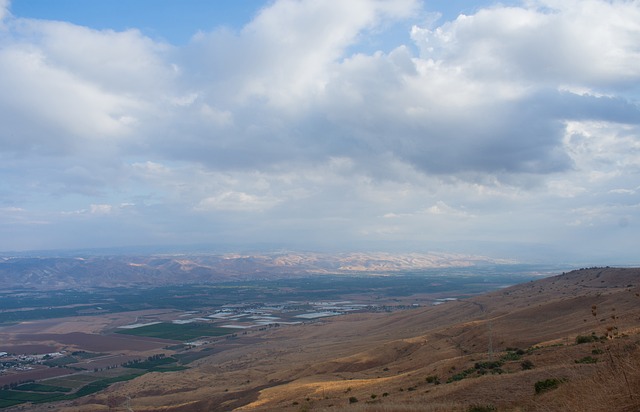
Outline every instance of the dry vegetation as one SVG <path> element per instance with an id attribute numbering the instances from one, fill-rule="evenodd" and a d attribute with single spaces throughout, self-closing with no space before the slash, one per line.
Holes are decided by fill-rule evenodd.
<path id="1" fill-rule="evenodd" d="M 127 410 L 125 400 L 134 411 L 362 411 L 385 412 L 448 411 L 640 411 L 640 269 L 593 268 L 573 272 L 505 289 L 467 300 L 392 314 L 360 314 L 331 319 L 321 322 L 266 331 L 262 339 L 231 346 L 193 363 L 190 370 L 171 373 L 151 373 L 131 381 L 117 384 L 98 394 L 56 407 L 64 411 Z"/>

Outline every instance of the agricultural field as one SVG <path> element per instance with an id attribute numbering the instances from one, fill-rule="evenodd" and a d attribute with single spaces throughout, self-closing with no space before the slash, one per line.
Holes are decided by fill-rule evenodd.
<path id="1" fill-rule="evenodd" d="M 229 328 L 225 328 L 214 326 L 204 323 L 189 323 L 185 324 L 163 323 L 150 325 L 131 329 L 126 329 L 118 330 L 117 333 L 122 334 L 147 337 L 166 339 L 168 340 L 185 341 L 194 340 L 198 338 L 222 336 L 231 334 L 232 332 Z"/>
<path id="2" fill-rule="evenodd" d="M 438 270 L 373 276 L 357 275 L 328 275 L 300 278 L 148 288 L 97 288 L 83 291 L 71 290 L 44 291 L 22 290 L 0 292 L 0 355 L 0 394 L 0 409 L 28 403 L 36 404 L 75 399 L 99 392 L 116 382 L 131 380 L 150 372 L 170 373 L 187 369 L 191 362 L 231 349 L 260 342 L 268 329 L 295 324 L 322 322 L 326 318 L 357 312 L 392 312 L 459 299 L 535 278 L 529 270 L 509 271 L 504 268 L 459 269 Z"/>
<path id="3" fill-rule="evenodd" d="M 149 372 L 172 372 L 186 369 L 186 367 L 177 365 L 178 359 L 157 355 L 141 361 L 132 361 L 121 368 L 95 372 L 85 372 L 63 377 L 45 380 L 40 383 L 28 383 L 16 386 L 14 388 L 0 390 L 0 409 L 26 403 L 34 404 L 77 399 L 100 391 L 115 383 L 134 379 Z"/>
<path id="4" fill-rule="evenodd" d="M 407 302 L 412 297 L 442 295 L 446 297 L 463 297 L 534 279 L 540 268 L 523 265 L 504 265 L 498 266 L 432 269 L 420 271 L 373 275 L 354 274 L 350 275 L 326 275 L 287 279 L 241 281 L 210 284 L 193 284 L 138 288 L 95 288 L 87 290 L 58 290 L 52 291 L 30 290 L 0 290 L 0 326 L 27 321 L 85 316 L 98 316 L 109 314 L 159 309 L 169 309 L 186 311 L 204 308 L 218 308 L 228 305 L 293 301 L 340 300 L 355 296 L 372 302 L 374 295 L 377 301 L 391 303 L 399 301 Z"/>

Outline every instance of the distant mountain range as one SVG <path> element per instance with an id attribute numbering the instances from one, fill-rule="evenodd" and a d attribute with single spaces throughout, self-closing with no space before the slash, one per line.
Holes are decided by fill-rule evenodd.
<path id="1" fill-rule="evenodd" d="M 420 253 L 402 254 L 380 253 L 354 253 L 334 254 L 284 252 L 272 254 L 173 255 L 44 257 L 0 257 L 0 288 L 8 289 L 20 287 L 42 289 L 133 286 L 138 285 L 161 285 L 258 279 L 272 279 L 296 277 L 316 274 L 383 273 L 435 268 L 466 267 L 482 264 L 507 264 L 516 262 L 479 256 L 448 253 Z"/>

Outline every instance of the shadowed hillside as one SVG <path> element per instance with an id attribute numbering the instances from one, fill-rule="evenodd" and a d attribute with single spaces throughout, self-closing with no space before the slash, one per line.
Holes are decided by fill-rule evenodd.
<path id="1" fill-rule="evenodd" d="M 128 396 L 132 410 L 141 411 L 403 411 L 583 411 L 588 410 L 635 411 L 640 409 L 640 269 L 590 268 L 515 286 L 462 301 L 453 301 L 437 306 L 389 314 L 356 314 L 309 324 L 267 331 L 260 339 L 245 343 L 238 338 L 238 345 L 199 360 L 192 369 L 168 374 L 151 373 L 132 381 L 115 385 L 104 392 L 60 408 L 69 411 L 107 410 L 107 404 L 121 403 L 121 411 Z"/>

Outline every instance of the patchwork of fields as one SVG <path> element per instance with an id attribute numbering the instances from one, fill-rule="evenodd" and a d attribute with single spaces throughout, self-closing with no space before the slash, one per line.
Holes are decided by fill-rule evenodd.
<path id="1" fill-rule="evenodd" d="M 72 291 L 39 292 L 29 291 L 0 291 L 3 305 L 0 314 L 0 409 L 27 403 L 37 404 L 72 400 L 101 391 L 113 383 L 133 379 L 149 372 L 169 373 L 187 368 L 190 362 L 242 345 L 259 342 L 266 330 L 294 324 L 321 321 L 325 318 L 356 312 L 388 312 L 436 304 L 441 301 L 461 298 L 533 278 L 529 273 L 488 273 L 481 277 L 473 276 L 463 270 L 459 274 L 425 273 L 396 274 L 392 276 L 323 276 L 315 278 L 230 283 L 222 285 L 190 285 L 141 289 L 98 289 L 84 292 Z"/>

